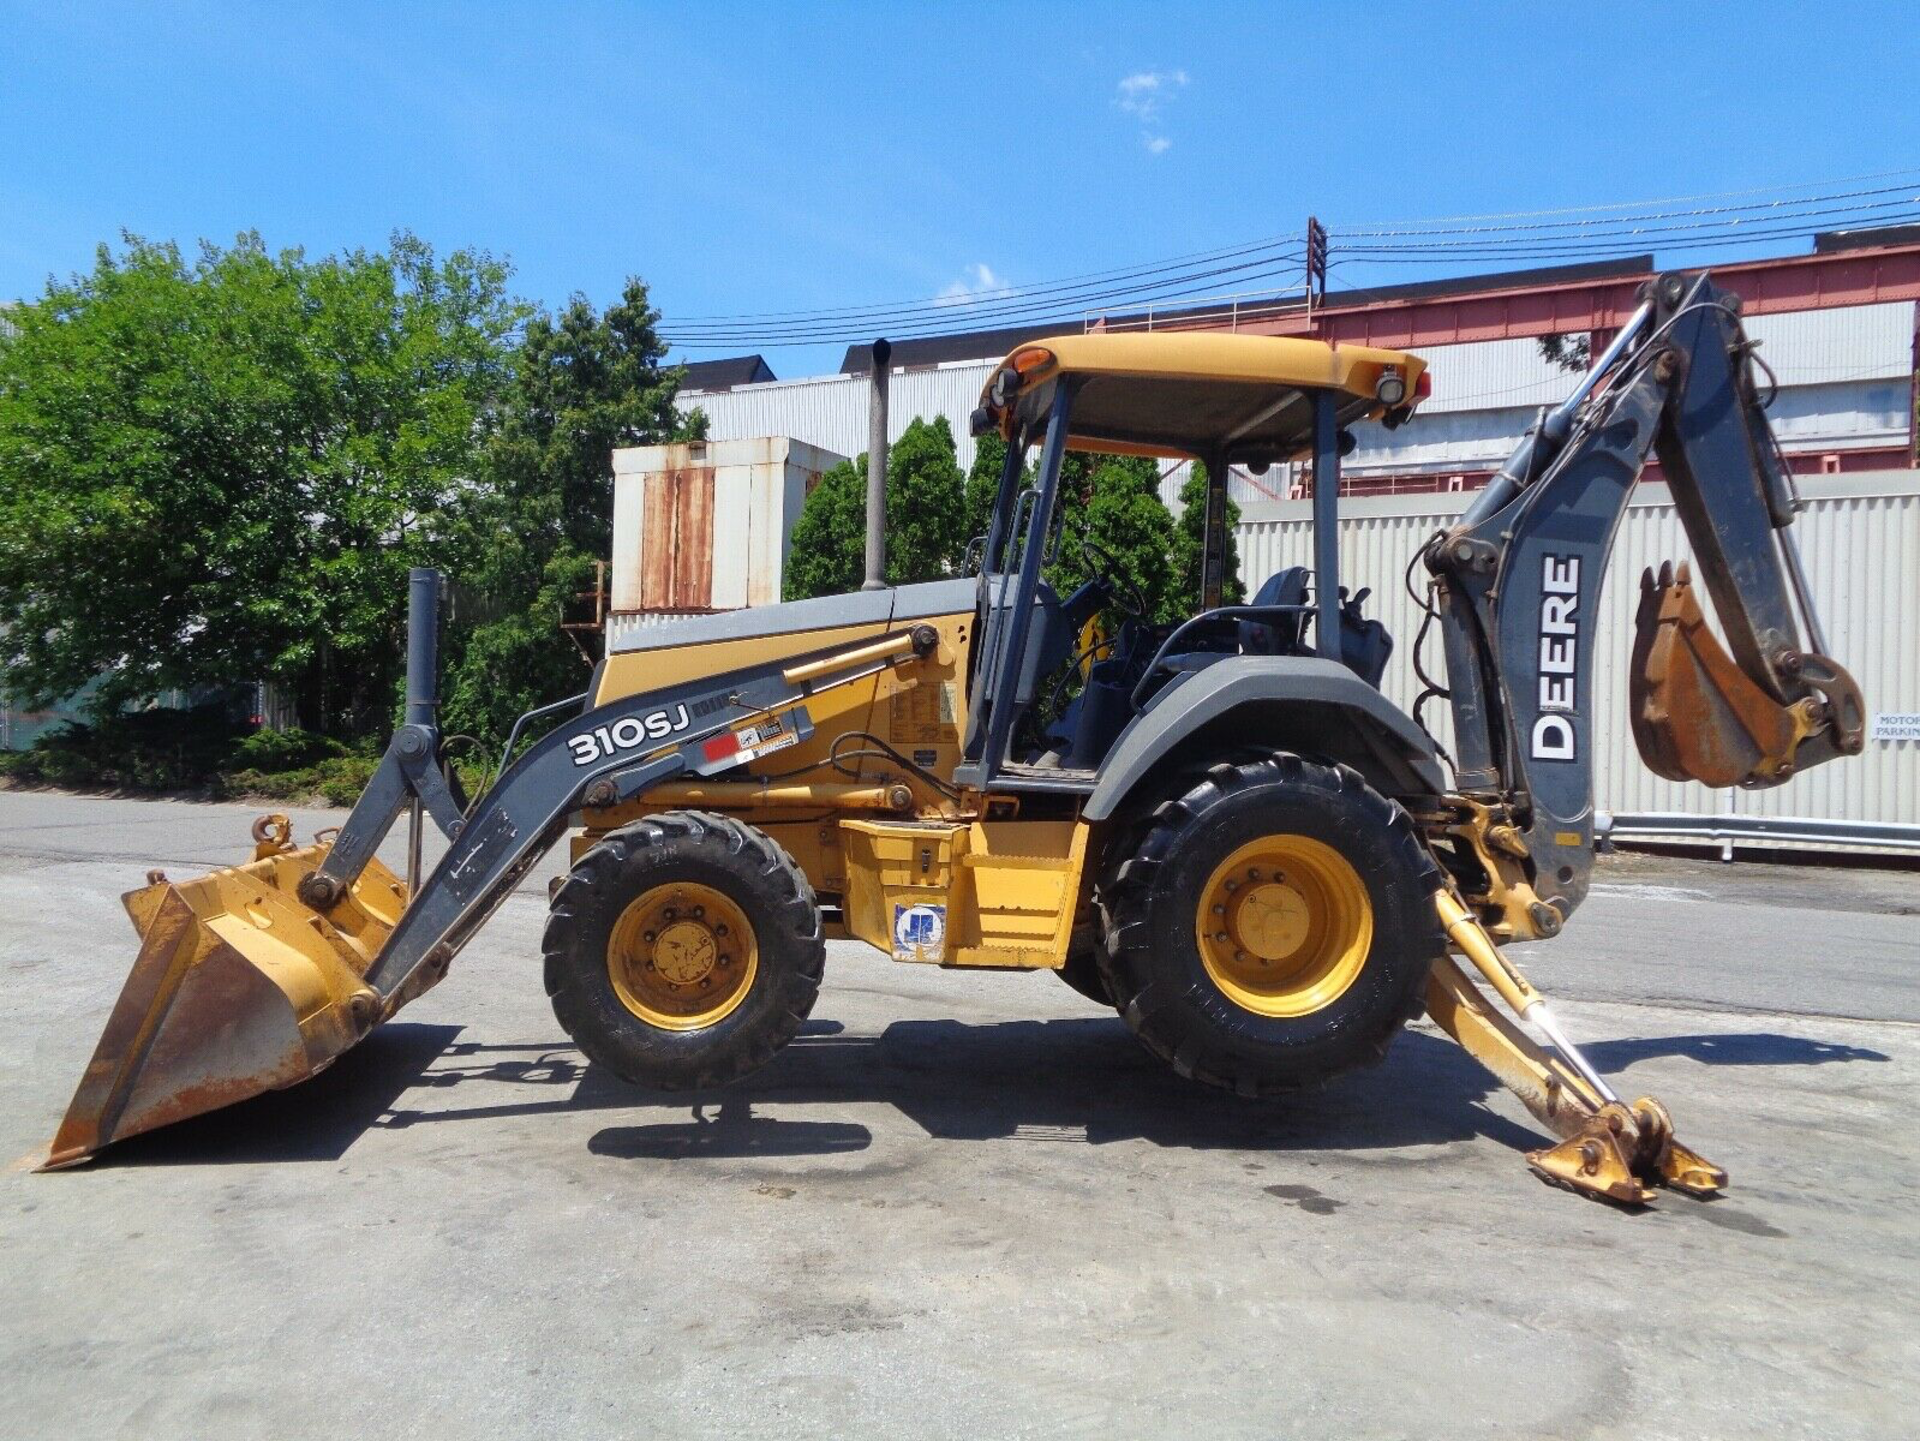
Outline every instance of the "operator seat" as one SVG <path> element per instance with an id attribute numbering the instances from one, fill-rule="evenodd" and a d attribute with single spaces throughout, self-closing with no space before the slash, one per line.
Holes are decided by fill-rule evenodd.
<path id="1" fill-rule="evenodd" d="M 1353 671 L 1377 689 L 1393 649 L 1393 639 L 1382 621 L 1364 617 L 1361 607 L 1371 591 L 1365 588 L 1351 596 L 1342 586 L 1339 605 L 1340 659 Z M 1303 639 L 1308 613 L 1302 612 L 1237 623 L 1240 653 L 1251 655 L 1293 655 L 1314 653 Z M 1304 566 L 1292 566 L 1275 573 L 1259 588 L 1249 605 L 1304 605 L 1310 600 L 1312 572 Z"/>
<path id="2" fill-rule="evenodd" d="M 1238 643 L 1242 654 L 1282 655 L 1300 653 L 1300 637 L 1305 617 L 1303 613 L 1277 616 L 1269 620 L 1246 620 L 1238 623 Z M 1291 566 L 1276 572 L 1261 586 L 1248 603 L 1256 606 L 1279 605 L 1304 605 L 1308 600 L 1311 572 L 1305 566 Z"/>

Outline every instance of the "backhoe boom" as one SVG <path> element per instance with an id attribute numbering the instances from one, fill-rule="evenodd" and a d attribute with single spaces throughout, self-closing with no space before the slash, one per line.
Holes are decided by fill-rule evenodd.
<path id="1" fill-rule="evenodd" d="M 1630 699 L 1632 731 L 1649 767 L 1670 778 L 1752 787 L 1777 785 L 1801 768 L 1861 750 L 1864 713 L 1859 691 L 1845 671 L 1826 656 L 1789 529 L 1800 504 L 1764 413 L 1737 297 L 1701 277 L 1667 274 L 1650 283 L 1638 309 L 1567 402 L 1545 414 L 1459 522 L 1425 549 L 1442 623 L 1458 760 L 1457 803 L 1470 829 L 1505 840 L 1504 856 L 1478 843 L 1489 876 L 1482 911 L 1510 940 L 1555 934 L 1586 893 L 1593 852 L 1593 652 L 1603 582 L 1615 532 L 1649 455 L 1657 456 L 1732 653 L 1724 652 L 1703 623 L 1685 565 L 1644 579 Z"/>

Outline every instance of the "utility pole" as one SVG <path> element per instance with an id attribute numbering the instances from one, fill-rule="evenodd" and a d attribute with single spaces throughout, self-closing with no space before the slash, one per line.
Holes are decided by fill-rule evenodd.
<path id="1" fill-rule="evenodd" d="M 1307 220 L 1305 244 L 1305 263 L 1310 310 L 1316 300 L 1323 302 L 1325 297 L 1328 249 L 1327 231 L 1315 217 L 1310 215 Z"/>

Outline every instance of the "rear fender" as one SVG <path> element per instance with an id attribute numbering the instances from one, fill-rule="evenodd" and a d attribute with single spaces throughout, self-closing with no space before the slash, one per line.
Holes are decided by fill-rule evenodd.
<path id="1" fill-rule="evenodd" d="M 1224 758 L 1237 749 L 1254 747 L 1300 751 L 1352 766 L 1386 796 L 1409 799 L 1439 794 L 1446 784 L 1430 741 L 1411 718 L 1343 665 L 1325 659 L 1289 656 L 1228 658 L 1171 682 L 1123 731 L 1105 763 L 1102 777 L 1083 813 L 1088 821 L 1110 820 L 1130 798 L 1172 772 L 1212 756 Z"/>

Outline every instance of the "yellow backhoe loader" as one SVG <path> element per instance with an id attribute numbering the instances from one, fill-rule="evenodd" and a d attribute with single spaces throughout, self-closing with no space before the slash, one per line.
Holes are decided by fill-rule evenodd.
<path id="1" fill-rule="evenodd" d="M 127 900 L 142 946 L 46 1163 L 71 1166 L 114 1140 L 309 1077 L 446 974 L 461 949 L 541 855 L 571 831 L 571 870 L 552 892 L 543 978 L 560 1023 L 594 1063 L 642 1087 L 720 1086 L 768 1062 L 814 1007 L 829 935 L 853 936 L 908 964 L 1056 972 L 1184 1076 L 1255 1098 L 1295 1090 L 1375 1060 L 1421 1008 L 1516 1093 L 1557 1139 L 1528 1158 L 1545 1179 L 1624 1203 L 1722 1187 L 1725 1174 L 1679 1144 L 1659 1102 L 1622 1100 L 1499 946 L 1555 935 L 1585 895 L 1592 857 L 1592 648 L 1600 588 L 1617 523 L 1649 452 L 1657 451 L 1731 652 L 1707 629 L 1686 569 L 1646 578 L 1629 721 L 1645 757 L 1664 775 L 1759 787 L 1861 747 L 1862 699 L 1821 640 L 1790 529 L 1798 503 L 1763 412 L 1737 299 L 1700 276 L 1663 275 L 1566 403 L 1548 412 L 1459 521 L 1424 546 L 1428 619 L 1442 634 L 1455 747 L 1451 758 L 1378 688 L 1392 640 L 1340 587 L 1335 525 L 1340 461 L 1357 423 L 1407 424 L 1430 385 L 1416 355 L 1306 340 L 1203 332 L 1067 335 L 1016 349 L 990 378 L 972 422 L 1009 447 L 989 533 L 974 576 L 695 618 L 632 632 L 603 657 L 589 691 L 547 708 L 568 718 L 522 749 L 471 803 L 448 781 L 435 714 L 439 575 L 414 573 L 406 714 L 371 785 L 334 838 L 296 848 L 279 817 L 262 819 L 252 862 L 180 884 L 156 874 Z M 1061 494 L 1062 457 L 1072 448 L 1204 461 L 1208 476 L 1201 606 L 1179 625 L 1155 624 L 1114 565 L 1084 538 Z M 1244 605 L 1222 605 L 1227 469 L 1311 457 L 1315 564 L 1275 574 Z M 411 875 L 403 882 L 373 856 L 397 819 L 412 814 Z M 1083 546 L 1092 579 L 1064 597 L 1045 578 L 1059 546 Z M 445 855 L 421 881 L 419 837 L 428 821 L 449 837 Z M 1079 639 L 1100 615 L 1123 618 L 1090 647 Z"/>

